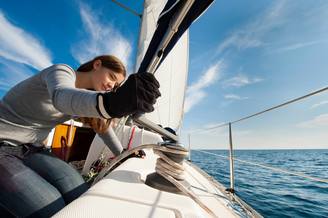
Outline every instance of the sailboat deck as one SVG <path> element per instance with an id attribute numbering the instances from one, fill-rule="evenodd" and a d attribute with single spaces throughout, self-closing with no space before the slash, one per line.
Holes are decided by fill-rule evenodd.
<path id="1" fill-rule="evenodd" d="M 91 188 L 82 196 L 67 206 L 54 216 L 57 217 L 110 217 L 113 215 L 117 217 L 210 217 L 207 213 L 191 199 L 187 196 L 175 194 L 158 190 L 148 186 L 144 182 L 148 174 L 154 172 L 155 164 L 157 156 L 150 150 L 146 150 L 147 157 L 143 159 L 133 158 L 127 160 L 108 175 Z M 238 217 L 229 206 L 229 201 L 221 191 L 213 185 L 210 181 L 194 168 L 190 164 L 186 164 L 187 174 L 187 180 L 191 185 L 192 191 L 219 217 Z"/>

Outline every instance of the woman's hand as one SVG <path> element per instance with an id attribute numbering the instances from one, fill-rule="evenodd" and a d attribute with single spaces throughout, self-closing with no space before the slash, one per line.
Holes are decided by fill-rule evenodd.
<path id="1" fill-rule="evenodd" d="M 117 118 L 137 113 L 143 113 L 152 112 L 154 109 L 153 105 L 156 101 L 157 98 L 161 95 L 159 91 L 160 85 L 156 79 L 152 74 L 148 73 L 139 73 L 130 75 L 126 82 L 114 92 L 100 93 L 98 96 L 98 103 L 97 108 L 100 113 L 103 117 L 108 118 L 112 117 Z"/>
<path id="2" fill-rule="evenodd" d="M 79 119 L 82 123 L 87 124 L 97 133 L 102 134 L 106 132 L 110 125 L 111 121 L 110 119 L 91 118 L 83 117 Z"/>

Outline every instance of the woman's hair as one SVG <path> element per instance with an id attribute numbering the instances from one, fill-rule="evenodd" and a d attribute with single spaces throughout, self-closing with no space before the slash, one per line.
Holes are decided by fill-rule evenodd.
<path id="1" fill-rule="evenodd" d="M 116 73 L 123 74 L 124 77 L 126 77 L 126 70 L 124 65 L 121 61 L 121 60 L 116 57 L 112 55 L 102 55 L 94 58 L 94 59 L 87 62 L 78 67 L 77 71 L 82 72 L 88 72 L 92 70 L 94 61 L 99 60 L 101 60 L 102 64 L 102 66 L 107 68 L 115 72 Z"/>
<path id="2" fill-rule="evenodd" d="M 121 61 L 121 60 L 116 57 L 112 55 L 102 55 L 94 58 L 94 59 L 87 62 L 83 64 L 78 67 L 77 71 L 82 72 L 88 72 L 92 70 L 93 68 L 94 61 L 99 60 L 101 61 L 103 67 L 105 67 L 117 73 L 122 74 L 125 78 L 126 76 L 126 69 L 124 65 Z M 111 121 L 111 119 L 109 120 L 97 118 L 80 117 L 78 120 L 83 123 L 89 125 L 95 132 L 99 133 L 103 133 L 109 128 Z"/>

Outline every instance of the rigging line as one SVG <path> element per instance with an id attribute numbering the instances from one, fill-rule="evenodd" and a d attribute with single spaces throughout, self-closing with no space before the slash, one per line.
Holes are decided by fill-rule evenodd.
<path id="1" fill-rule="evenodd" d="M 288 174 L 305 178 L 311 180 L 324 183 L 328 183 L 328 179 L 323 179 L 306 175 L 302 173 L 297 172 L 293 172 L 286 170 L 274 167 L 267 165 L 251 162 L 242 160 L 235 158 L 234 159 L 234 160 L 245 163 L 251 165 L 258 166 L 263 168 L 270 169 L 270 170 L 280 172 Z M 228 159 L 230 158 L 222 155 L 216 154 L 213 153 L 200 150 L 193 150 L 203 153 L 210 154 L 215 156 L 222 157 L 226 159 Z"/>
<path id="2" fill-rule="evenodd" d="M 229 123 L 233 124 L 259 115 L 270 111 L 287 105 L 295 102 L 306 98 L 314 95 L 328 90 L 328 87 L 325 87 L 318 90 L 312 92 L 306 95 L 288 101 L 278 105 L 264 110 L 253 114 L 236 120 L 229 122 L 225 123 L 215 126 L 209 128 L 199 129 L 197 132 L 201 132 L 210 130 L 226 126 L 230 125 L 229 124 Z M 196 130 L 195 131 L 192 132 L 196 132 Z"/>
<path id="3" fill-rule="evenodd" d="M 118 0 L 111 0 L 111 1 L 119 6 L 124 9 L 136 16 L 138 16 L 140 19 L 142 16 L 142 14 L 140 14 L 134 10 L 117 1 Z"/>
<path id="4" fill-rule="evenodd" d="M 231 124 L 239 122 L 261 114 L 284 106 L 292 103 L 306 98 L 319 93 L 328 90 L 328 87 L 326 87 L 319 90 L 315 91 L 303 96 L 297 98 L 286 102 L 281 104 L 268 109 L 262 111 L 246 117 L 240 119 L 235 121 L 231 122 Z"/>

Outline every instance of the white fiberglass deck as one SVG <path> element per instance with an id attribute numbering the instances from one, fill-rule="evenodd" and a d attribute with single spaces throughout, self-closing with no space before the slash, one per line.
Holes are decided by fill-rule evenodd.
<path id="1" fill-rule="evenodd" d="M 144 184 L 147 175 L 154 172 L 155 163 L 157 156 L 150 150 L 146 150 L 147 155 L 145 159 L 132 158 L 128 160 L 114 170 L 106 177 L 91 188 L 82 196 L 67 206 L 54 216 L 58 218 L 63 217 L 136 217 L 161 217 L 165 218 L 174 217 L 210 217 L 207 213 L 196 204 L 193 200 L 186 196 L 160 191 Z M 192 189 L 205 204 L 219 217 L 235 217 L 237 216 L 228 205 L 229 201 L 225 199 L 225 196 L 216 188 L 208 180 L 189 164 L 186 164 L 187 172 L 187 181 L 192 185 Z"/>

